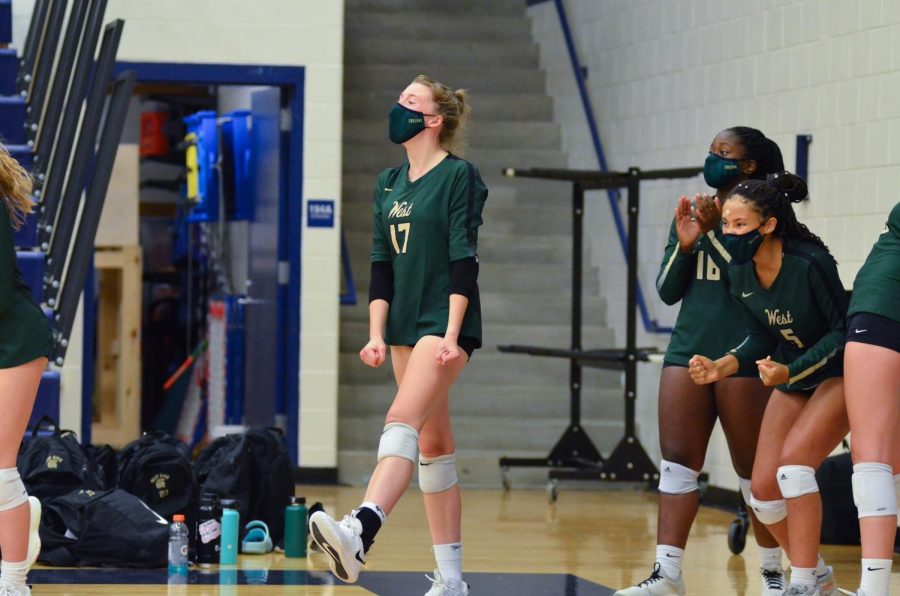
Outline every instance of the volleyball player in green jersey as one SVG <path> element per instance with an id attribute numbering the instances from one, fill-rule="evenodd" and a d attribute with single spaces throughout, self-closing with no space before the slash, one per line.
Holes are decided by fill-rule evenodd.
<path id="1" fill-rule="evenodd" d="M 0 403 L 3 411 L 0 417 L 0 548 L 2 555 L 0 566 L 0 596 L 24 596 L 31 593 L 26 583 L 26 575 L 37 558 L 40 548 L 38 529 L 41 511 L 40 502 L 27 494 L 16 467 L 18 450 L 31 414 L 41 376 L 46 367 L 52 343 L 48 322 L 32 297 L 29 289 L 17 267 L 12 228 L 21 226 L 24 216 L 32 210 L 30 175 L 0 146 L 0 257 Z"/>
<path id="2" fill-rule="evenodd" d="M 893 207 L 883 230 L 855 279 L 848 315 L 848 327 L 844 360 L 845 378 L 845 393 L 852 439 L 851 445 L 853 461 L 853 494 L 858 509 L 862 549 L 861 581 L 857 595 L 862 596 L 888 596 L 897 525 L 897 493 L 900 482 L 900 442 L 896 439 L 900 428 L 900 202 Z"/>
<path id="3" fill-rule="evenodd" d="M 373 203 L 374 225 L 370 295 L 370 340 L 359 354 L 367 366 L 381 366 L 389 344 L 398 391 L 387 415 L 378 450 L 378 461 L 362 504 L 339 523 L 320 511 L 310 517 L 313 538 L 331 558 L 331 570 L 343 581 L 354 582 L 366 560 L 366 555 L 379 529 L 410 483 L 416 461 L 438 568 L 427 596 L 463 596 L 469 589 L 462 579 L 461 504 L 455 461 L 455 447 L 448 410 L 449 390 L 476 348 L 481 347 L 481 320 L 477 282 L 477 232 L 488 191 L 474 166 L 448 152 L 469 111 L 465 91 L 454 91 L 420 74 L 403 92 L 390 114 L 390 140 L 405 146 L 408 162 L 380 174 Z"/>
<path id="4" fill-rule="evenodd" d="M 689 358 L 698 353 L 715 358 L 738 343 L 746 335 L 742 322 L 733 318 L 734 305 L 722 263 L 717 263 L 712 229 L 718 216 L 708 197 L 697 195 L 693 210 L 687 197 L 681 197 L 670 231 L 657 282 L 658 293 L 666 304 L 682 303 L 665 358 L 659 386 L 659 435 L 661 452 L 656 560 L 651 576 L 634 586 L 615 593 L 621 596 L 662 596 L 686 593 L 681 571 L 688 536 L 699 507 L 698 479 L 716 420 L 720 420 L 745 500 L 749 504 L 750 480 L 760 425 L 771 390 L 761 384 L 755 366 L 746 367 L 735 376 L 708 386 L 699 386 L 692 381 L 688 368 Z M 736 184 L 784 169 L 780 147 L 758 130 L 747 127 L 734 127 L 719 132 L 711 143 L 704 169 L 704 179 L 723 199 Z M 759 547 L 761 591 L 763 596 L 780 596 L 784 588 L 781 547 L 751 512 L 754 534 Z"/>
<path id="5" fill-rule="evenodd" d="M 751 507 L 787 551 L 791 561 L 791 583 L 784 596 L 819 596 L 839 593 L 833 580 L 823 581 L 819 544 L 822 510 L 814 471 L 849 431 L 843 395 L 843 355 L 847 302 L 835 261 L 822 241 L 797 220 L 791 204 L 807 198 L 806 182 L 784 171 L 760 180 L 745 181 L 734 188 L 722 206 L 722 242 L 729 261 L 730 290 L 736 301 L 744 305 L 744 313 L 735 313 L 735 318 L 749 312 L 747 338 L 716 362 L 699 354 L 690 360 L 691 376 L 700 384 L 715 382 L 734 373 L 741 367 L 755 362 L 764 384 L 775 387 L 764 416 L 752 474 Z"/>

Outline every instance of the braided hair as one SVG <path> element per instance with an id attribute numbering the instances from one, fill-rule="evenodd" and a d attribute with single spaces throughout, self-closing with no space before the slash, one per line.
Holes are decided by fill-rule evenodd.
<path id="1" fill-rule="evenodd" d="M 783 238 L 812 243 L 827 251 L 829 250 L 821 238 L 810 231 L 807 226 L 797 220 L 792 204 L 808 199 L 808 189 L 805 180 L 785 170 L 768 175 L 765 180 L 753 179 L 741 182 L 730 192 L 726 200 L 735 197 L 749 204 L 765 219 L 775 217 L 777 221 L 774 233 Z"/>
<path id="2" fill-rule="evenodd" d="M 725 129 L 739 138 L 745 150 L 745 155 L 744 159 L 757 161 L 757 169 L 748 177 L 752 179 L 765 180 L 768 175 L 784 171 L 785 167 L 779 146 L 772 140 L 766 137 L 759 129 L 743 126 L 737 126 Z"/>

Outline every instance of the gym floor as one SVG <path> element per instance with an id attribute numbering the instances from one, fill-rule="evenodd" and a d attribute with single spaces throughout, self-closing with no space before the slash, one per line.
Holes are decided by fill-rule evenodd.
<path id="1" fill-rule="evenodd" d="M 586 490 L 584 485 L 562 485 L 556 506 L 549 506 L 544 490 L 467 490 L 463 492 L 464 518 L 465 578 L 473 595 L 576 596 L 612 595 L 613 589 L 633 584 L 648 577 L 655 553 L 656 497 L 651 493 L 622 489 Z M 425 577 L 434 567 L 422 501 L 417 491 L 411 490 L 395 509 L 370 552 L 367 566 L 357 585 L 344 585 L 329 574 L 325 556 L 314 552 L 306 559 L 285 559 L 282 555 L 242 556 L 236 568 L 205 573 L 192 570 L 188 586 L 167 586 L 166 570 L 35 569 L 30 576 L 34 595 L 183 595 L 192 596 L 269 595 L 350 596 L 370 594 L 389 596 L 422 596 L 431 585 Z M 727 544 L 727 531 L 735 514 L 703 507 L 693 528 L 685 560 L 685 577 L 690 595 L 760 594 L 757 570 L 758 554 L 751 535 L 742 555 L 732 555 Z M 308 502 L 322 501 L 329 513 L 340 517 L 359 503 L 363 489 L 343 487 L 298 487 L 297 495 L 307 496 Z M 839 586 L 854 590 L 858 579 L 858 547 L 826 546 L 822 549 L 828 563 L 835 566 Z M 900 593 L 900 577 L 892 580 L 892 589 Z"/>

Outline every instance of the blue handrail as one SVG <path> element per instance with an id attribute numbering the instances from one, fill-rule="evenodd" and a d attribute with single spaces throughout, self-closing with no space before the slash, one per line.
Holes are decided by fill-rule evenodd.
<path id="1" fill-rule="evenodd" d="M 595 152 L 598 160 L 601 171 L 608 171 L 608 167 L 594 114 L 590 97 L 587 89 L 581 64 L 577 54 L 564 5 L 562 0 L 554 0 L 555 5 L 571 63 Z M 623 252 L 626 259 L 628 249 L 627 232 L 617 204 L 620 197 L 618 190 L 612 189 L 607 192 L 613 218 Z M 638 281 L 637 296 L 638 306 L 645 331 L 652 333 L 670 334 L 673 328 L 660 325 L 657 320 L 651 319 L 640 283 Z"/>

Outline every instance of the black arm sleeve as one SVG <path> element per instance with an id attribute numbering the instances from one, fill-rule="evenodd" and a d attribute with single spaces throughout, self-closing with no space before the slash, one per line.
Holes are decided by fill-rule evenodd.
<path id="1" fill-rule="evenodd" d="M 375 261 L 371 263 L 371 271 L 369 293 L 369 302 L 380 299 L 391 302 L 394 294 L 394 273 L 391 261 Z"/>
<path id="2" fill-rule="evenodd" d="M 450 281 L 450 293 L 462 295 L 470 299 L 474 296 L 479 270 L 479 264 L 476 257 L 468 257 L 451 262 Z"/>

